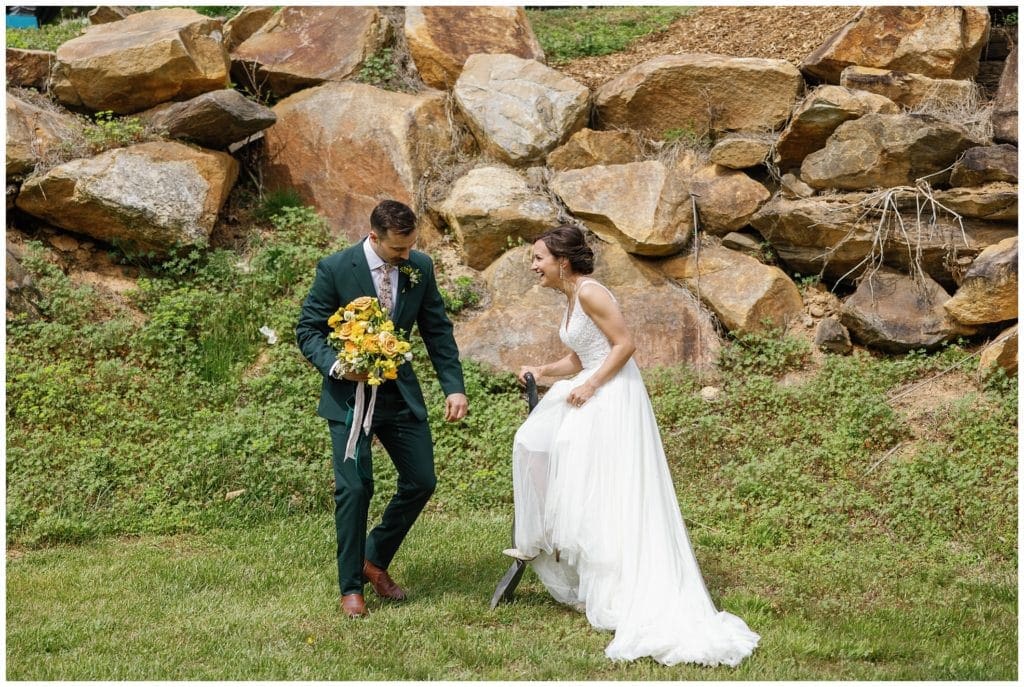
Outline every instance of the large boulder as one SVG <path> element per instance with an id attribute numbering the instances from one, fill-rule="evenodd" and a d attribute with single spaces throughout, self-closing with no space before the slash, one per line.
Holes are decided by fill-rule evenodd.
<path id="1" fill-rule="evenodd" d="M 30 50 L 6 48 L 6 68 L 7 88 L 18 87 L 33 88 L 40 91 L 46 90 L 52 66 L 57 57 L 54 52 L 39 50 Z"/>
<path id="2" fill-rule="evenodd" d="M 980 187 L 956 187 L 946 190 L 934 191 L 933 195 L 937 203 L 951 211 L 968 218 L 988 220 L 994 222 L 1016 222 L 1018 218 L 1018 185 L 1005 182 L 992 182 Z"/>
<path id="3" fill-rule="evenodd" d="M 819 196 L 807 199 L 790 199 L 778 194 L 751 218 L 751 223 L 770 244 L 784 263 L 793 271 L 806 275 L 822 272 L 829 281 L 858 276 L 871 261 L 870 256 L 880 251 L 884 264 L 910 270 L 910 261 L 919 262 L 923 270 L 934 279 L 949 286 L 955 283 L 949 262 L 949 256 L 972 257 L 988 246 L 1016 234 L 1016 222 L 1001 224 L 964 218 L 962 226 L 956 217 L 938 208 L 929 208 L 926 199 L 912 192 L 897 192 L 889 199 L 899 210 L 906 235 L 900 229 L 890 205 L 886 221 L 880 231 L 880 212 L 884 199 L 878 194 L 857 193 Z M 936 193 L 935 200 L 945 205 L 947 196 Z M 929 222 L 934 209 L 935 223 Z M 918 219 L 919 204 L 924 210 Z"/>
<path id="4" fill-rule="evenodd" d="M 984 378 L 989 375 L 997 368 L 1002 368 L 1008 375 L 1015 376 L 1018 371 L 1018 325 L 1015 325 L 1000 333 L 981 353 L 978 364 L 978 374 Z"/>
<path id="5" fill-rule="evenodd" d="M 903 71 L 935 78 L 967 79 L 975 76 L 981 52 L 988 41 L 990 22 L 987 8 L 946 6 L 932 7 L 878 6 L 863 9 L 801 63 L 801 71 L 819 80 L 834 84 L 839 83 L 842 71 L 850 65 Z"/>
<path id="6" fill-rule="evenodd" d="M 625 128 L 637 130 L 652 138 L 662 139 L 668 131 L 683 129 L 699 135 L 714 131 L 740 131 L 753 132 L 776 128 L 785 122 L 804 83 L 799 72 L 785 60 L 731 57 L 707 54 L 684 54 L 658 57 L 637 66 L 601 86 L 595 94 L 596 116 L 602 128 Z"/>
<path id="7" fill-rule="evenodd" d="M 687 290 L 672 283 L 655 270 L 611 244 L 591 242 L 596 256 L 594 277 L 613 291 L 637 347 L 635 358 L 642 368 L 683 364 L 706 369 L 712 367 L 721 345 L 710 316 Z M 559 338 L 558 329 L 565 312 L 566 300 L 563 294 L 538 286 L 536 276 L 529 269 L 530 245 L 509 250 L 482 274 L 492 296 L 491 307 L 473 318 L 457 321 L 455 335 L 462 356 L 504 371 L 517 371 L 520 366 L 547 363 L 564 355 L 565 349 Z M 542 385 L 550 384 L 551 379 L 540 379 Z"/>
<path id="8" fill-rule="evenodd" d="M 841 124 L 828 140 L 825 148 L 807 156 L 801 166 L 800 178 L 814 188 L 852 190 L 912 185 L 918 178 L 927 177 L 934 186 L 948 181 L 948 168 L 966 149 L 983 144 L 961 126 L 943 121 L 928 115 L 902 114 L 898 115 L 868 114 Z"/>
<path id="9" fill-rule="evenodd" d="M 949 298 L 948 294 L 938 283 L 926 277 L 915 280 L 905 274 L 886 268 L 881 268 L 862 281 L 855 292 L 842 303 L 841 320 L 857 341 L 872 348 L 893 353 L 903 353 L 916 349 L 932 350 L 954 337 L 975 333 L 972 328 L 957 324 L 947 316 L 942 306 Z"/>
<path id="10" fill-rule="evenodd" d="M 988 247 L 977 256 L 966 273 L 954 297 L 945 303 L 946 311 L 959 322 L 968 325 L 978 325 L 1017 319 L 1018 263 L 1018 237 L 1014 236 Z"/>
<path id="11" fill-rule="evenodd" d="M 1017 50 L 1015 45 L 1006 61 L 993 104 L 992 121 L 994 131 L 993 136 L 996 141 L 1016 144 L 1018 140 L 1018 117 Z"/>
<path id="12" fill-rule="evenodd" d="M 189 9 L 167 8 L 133 14 L 120 21 L 91 26 L 84 35 L 65 42 L 57 50 L 50 91 L 59 101 L 72 108 L 100 111 L 109 110 L 119 114 L 134 113 L 171 100 L 182 100 L 228 86 L 229 58 L 221 42 L 221 23 Z"/>
<path id="13" fill-rule="evenodd" d="M 154 142 L 108 151 L 92 158 L 71 161 L 27 181 L 23 186 L 16 203 L 19 208 L 54 225 L 135 251 L 165 255 L 178 246 L 207 243 L 220 209 L 237 177 L 239 164 L 227 153 L 202 150 L 176 142 Z"/>
<path id="14" fill-rule="evenodd" d="M 546 164 L 552 170 L 576 169 L 599 165 L 626 164 L 639 160 L 642 155 L 640 144 L 636 135 L 625 131 L 597 131 L 587 128 L 578 131 L 564 144 L 553 150 L 547 157 Z"/>
<path id="15" fill-rule="evenodd" d="M 365 61 L 382 47 L 387 36 L 388 24 L 386 17 L 374 6 L 289 6 L 281 9 L 257 31 L 235 48 L 231 54 L 233 78 L 257 92 L 268 91 L 278 98 L 327 81 L 341 81 L 355 74 Z"/>
<path id="16" fill-rule="evenodd" d="M 379 201 L 390 198 L 413 206 L 423 175 L 447 155 L 452 135 L 445 112 L 444 94 L 436 91 L 415 95 L 387 91 L 365 84 L 346 82 L 326 84 L 299 92 L 281 101 L 273 107 L 278 122 L 265 131 L 264 181 L 270 189 L 295 189 L 306 202 L 315 206 L 324 214 L 335 233 L 355 240 L 367 233 L 370 213 Z"/>
<path id="17" fill-rule="evenodd" d="M 828 139 L 840 124 L 870 113 L 895 114 L 900 111 L 894 102 L 882 96 L 839 86 L 825 85 L 815 89 L 796 107 L 788 124 L 779 136 L 775 149 L 774 163 L 781 171 L 799 167 L 806 156 L 823 148 Z"/>
<path id="18" fill-rule="evenodd" d="M 750 219 L 771 196 L 767 188 L 741 171 L 706 162 L 693 154 L 682 154 L 677 160 L 675 170 L 685 179 L 690 195 L 694 198 L 699 214 L 699 228 L 711 234 L 721 236 L 746 226 Z"/>
<path id="19" fill-rule="evenodd" d="M 263 27 L 274 15 L 279 9 L 272 6 L 250 6 L 242 9 L 224 24 L 224 44 L 228 51 L 232 52 L 242 43 Z"/>
<path id="20" fill-rule="evenodd" d="M 271 109 L 246 98 L 235 89 L 225 89 L 204 94 L 185 102 L 164 104 L 140 113 L 139 118 L 155 129 L 164 131 L 169 137 L 193 141 L 208 148 L 222 149 L 274 124 L 276 116 Z"/>
<path id="21" fill-rule="evenodd" d="M 947 103 L 965 102 L 974 97 L 977 86 L 973 81 L 966 79 L 937 79 L 907 72 L 856 66 L 851 66 L 844 69 L 840 77 L 841 86 L 881 95 L 897 104 L 910 109 L 928 101 Z"/>
<path id="22" fill-rule="evenodd" d="M 980 186 L 992 182 L 1007 182 L 1015 184 L 1018 180 L 1018 152 L 1016 146 L 1008 144 L 976 147 L 966 151 L 961 159 L 954 164 L 950 179 L 951 185 L 962 187 Z"/>
<path id="23" fill-rule="evenodd" d="M 528 240 L 557 224 L 558 210 L 545 193 L 532 189 L 524 178 L 513 169 L 505 166 L 487 166 L 473 169 L 454 183 L 447 198 L 440 204 L 438 211 L 456 235 L 464 263 L 477 270 L 483 270 L 508 249 L 509 243 L 519 239 Z"/>
<path id="24" fill-rule="evenodd" d="M 82 128 L 74 117 L 35 106 L 8 93 L 6 97 L 6 173 L 9 177 L 13 175 L 22 175 L 30 173 L 40 161 L 49 158 L 60 150 L 62 143 L 73 137 Z"/>
<path id="25" fill-rule="evenodd" d="M 795 285 L 783 271 L 776 267 L 765 265 L 753 258 L 727 248 L 708 245 L 691 255 L 671 258 L 661 263 L 660 268 L 668 276 L 681 281 L 713 311 L 728 331 L 735 333 L 752 333 L 778 328 L 784 329 L 788 322 L 803 313 L 803 302 Z"/>
<path id="26" fill-rule="evenodd" d="M 405 11 L 405 36 L 410 54 L 423 81 L 429 86 L 444 90 L 450 89 L 457 81 L 468 58 L 475 54 L 510 54 L 525 59 L 545 61 L 544 53 L 522 8 L 509 6 L 408 6 Z"/>
<path id="27" fill-rule="evenodd" d="M 535 60 L 521 58 L 508 54 L 487 55 L 477 54 L 468 58 L 454 88 L 455 100 L 482 150 L 512 165 L 541 161 L 548 153 L 585 125 L 589 111 L 589 89 L 573 80 Z"/>
<path id="28" fill-rule="evenodd" d="M 652 160 L 621 165 L 597 166 L 554 173 L 548 186 L 565 204 L 574 215 L 582 219 L 591 230 L 606 241 L 617 243 L 629 253 L 648 256 L 665 256 L 679 252 L 690 239 L 693 226 L 693 212 L 685 181 L 661 162 Z"/>

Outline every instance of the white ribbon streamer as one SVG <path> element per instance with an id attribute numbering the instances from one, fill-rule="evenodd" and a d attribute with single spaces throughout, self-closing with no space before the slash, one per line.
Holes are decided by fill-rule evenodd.
<path id="1" fill-rule="evenodd" d="M 369 404 L 365 405 L 364 382 L 357 382 L 356 399 L 350 432 L 346 446 L 344 460 L 356 459 L 356 448 L 358 441 L 360 428 L 367 437 L 370 432 L 378 387 L 375 384 L 372 388 Z"/>

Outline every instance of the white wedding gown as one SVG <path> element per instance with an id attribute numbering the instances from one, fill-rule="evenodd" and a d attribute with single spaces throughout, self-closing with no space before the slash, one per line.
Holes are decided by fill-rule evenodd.
<path id="1" fill-rule="evenodd" d="M 568 406 L 566 396 L 598 369 L 611 349 L 608 339 L 581 308 L 577 298 L 560 329 L 561 340 L 577 354 L 584 368 L 574 378 L 555 382 L 515 435 L 513 455 L 516 548 L 526 556 L 537 556 L 529 563 L 555 599 L 585 612 L 593 627 L 616 632 L 604 653 L 613 660 L 632 660 L 648 655 L 666 666 L 681 662 L 736 666 L 755 649 L 760 638 L 739 617 L 716 609 L 703 582 L 680 512 L 651 403 L 636 363 L 631 359 L 580 408 Z M 588 288 L 605 288 L 596 281 L 587 280 Z"/>

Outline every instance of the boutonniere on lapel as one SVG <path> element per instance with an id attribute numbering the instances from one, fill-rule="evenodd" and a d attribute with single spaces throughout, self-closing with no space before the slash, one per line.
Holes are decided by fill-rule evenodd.
<path id="1" fill-rule="evenodd" d="M 399 270 L 401 273 L 405 274 L 408 279 L 408 283 L 407 287 L 402 289 L 402 293 L 404 293 L 411 288 L 415 288 L 419 283 L 422 276 L 420 270 L 410 264 L 407 264 L 400 267 Z"/>

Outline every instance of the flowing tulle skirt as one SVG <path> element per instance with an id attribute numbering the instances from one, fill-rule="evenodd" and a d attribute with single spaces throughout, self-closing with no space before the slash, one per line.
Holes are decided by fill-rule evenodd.
<path id="1" fill-rule="evenodd" d="M 593 627 L 616 632 L 605 652 L 610 659 L 631 660 L 648 655 L 668 666 L 679 662 L 737 665 L 756 648 L 759 638 L 740 618 L 715 608 L 705 586 L 681 516 L 651 403 L 636 364 L 631 360 L 580 409 L 566 404 L 567 394 L 596 370 L 584 370 L 573 379 L 556 382 L 517 432 L 514 443 L 515 543 L 526 556 L 536 556 L 530 565 L 555 599 L 585 612 Z"/>

